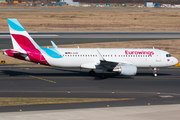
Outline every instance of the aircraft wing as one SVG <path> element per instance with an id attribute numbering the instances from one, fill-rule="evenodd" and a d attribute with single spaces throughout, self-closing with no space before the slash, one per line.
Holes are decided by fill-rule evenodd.
<path id="1" fill-rule="evenodd" d="M 107 60 L 104 58 L 103 57 L 97 48 L 97 52 L 100 62 L 100 64 L 99 65 L 104 67 L 107 68 L 107 69 L 116 67 L 118 65 L 130 65 L 131 63 L 127 61 L 122 62 L 124 61 L 121 62 L 117 61 L 113 61 Z"/>
<path id="2" fill-rule="evenodd" d="M 124 61 L 121 62 L 117 61 L 113 61 L 107 60 L 102 56 L 98 49 L 97 50 L 97 54 L 99 59 L 99 63 L 86 63 L 81 65 L 81 68 L 96 69 L 104 69 L 104 71 L 109 70 L 111 71 L 112 70 L 117 67 L 123 66 L 127 66 L 131 65 L 131 62 L 126 61 L 122 62 Z"/>
<path id="3" fill-rule="evenodd" d="M 98 55 L 100 60 L 100 64 L 96 67 L 98 67 L 102 68 L 102 72 L 108 71 L 113 72 L 117 72 L 121 74 L 122 75 L 135 75 L 137 72 L 137 66 L 133 65 L 132 65 L 130 61 L 120 61 L 122 62 L 117 61 L 113 61 L 105 60 L 101 54 L 98 50 L 97 48 Z"/>

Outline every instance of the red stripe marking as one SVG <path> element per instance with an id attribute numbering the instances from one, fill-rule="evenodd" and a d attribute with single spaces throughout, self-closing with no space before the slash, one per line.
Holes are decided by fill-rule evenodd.
<path id="1" fill-rule="evenodd" d="M 30 39 L 26 37 L 26 36 L 14 34 L 11 34 L 16 41 L 22 49 L 30 48 L 35 49 L 37 48 L 33 45 L 33 43 L 29 40 Z"/>
<path id="2" fill-rule="evenodd" d="M 40 63 L 46 65 L 50 65 L 39 50 L 37 49 L 36 48 L 30 40 L 26 36 L 14 34 L 11 34 L 16 41 L 19 45 L 21 48 L 25 50 L 27 54 L 29 54 L 28 56 L 31 61 L 36 63 Z"/>

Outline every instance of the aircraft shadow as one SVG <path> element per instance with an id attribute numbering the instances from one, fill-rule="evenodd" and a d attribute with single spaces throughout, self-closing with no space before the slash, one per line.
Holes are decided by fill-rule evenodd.
<path id="1" fill-rule="evenodd" d="M 134 78 L 131 76 L 123 76 L 119 75 L 119 73 L 106 72 L 105 75 L 106 73 L 106 78 L 104 79 L 109 78 Z M 85 73 L 87 77 L 88 75 L 89 77 L 89 73 L 88 72 L 90 71 L 85 71 L 81 70 L 83 71 L 77 70 L 71 70 L 67 69 L 55 68 L 48 68 L 46 69 L 51 69 L 56 70 L 70 72 L 76 72 L 80 73 L 78 72 Z M 95 80 L 101 80 L 103 79 L 99 78 L 99 74 L 101 73 L 101 70 L 98 70 L 99 72 L 100 73 L 96 72 Z"/>
<path id="2" fill-rule="evenodd" d="M 89 74 L 86 72 L 78 72 L 74 73 L 76 72 L 72 73 L 63 73 L 65 72 L 61 73 L 51 73 L 53 72 L 47 73 L 38 73 L 32 72 L 34 73 L 26 71 L 23 72 L 10 70 L 1 70 L 3 74 L 5 74 L 11 76 L 18 76 L 27 75 L 42 76 L 86 76 Z"/>
<path id="3" fill-rule="evenodd" d="M 136 76 L 153 76 L 153 73 L 137 73 Z M 162 73 L 157 73 L 158 76 L 170 76 L 172 74 Z"/>
<path id="4" fill-rule="evenodd" d="M 120 78 L 131 78 L 131 76 L 127 76 L 119 75 L 119 73 L 106 72 L 105 74 L 109 76 L 110 77 L 117 78 L 115 77 Z M 84 72 L 88 74 L 88 71 L 85 71 L 81 70 L 83 71 L 78 70 L 74 70 L 70 69 L 72 70 L 66 69 L 64 69 L 53 67 L 49 68 L 46 69 L 60 70 L 58 71 L 76 72 Z M 153 75 L 152 71 L 148 71 L 150 72 L 145 72 L 141 73 L 143 72 L 139 72 L 134 76 L 153 76 Z M 157 72 L 158 76 L 169 76 L 172 74 L 162 73 Z M 99 74 L 101 71 L 102 70 L 99 70 Z M 97 73 L 98 75 L 98 72 Z"/>
<path id="5" fill-rule="evenodd" d="M 80 77 L 78 76 L 83 77 L 89 77 L 89 76 L 88 72 L 84 71 L 66 70 L 68 69 L 64 70 L 65 69 L 59 69 L 57 70 L 62 71 L 64 72 L 54 73 L 37 73 L 33 72 L 32 74 L 32 71 L 30 72 L 27 71 L 29 70 L 25 71 L 21 71 L 5 70 L 1 70 L 1 74 L 4 74 L 10 76 L 22 76 L 26 75 L 39 76 L 48 77 L 46 76 L 51 77 L 51 76 L 54 77 Z M 129 79 L 133 79 L 133 76 L 120 76 L 119 74 L 115 73 L 106 73 L 106 78 L 104 79 L 111 78 L 118 78 Z M 94 80 L 105 80 L 100 78 L 99 79 L 99 74 L 98 72 L 94 78 Z"/>
<path id="6" fill-rule="evenodd" d="M 68 69 L 54 68 L 45 68 L 47 69 L 51 69 L 60 71 L 57 73 L 52 73 L 54 72 L 45 73 L 41 72 L 36 73 L 36 71 L 32 72 L 33 71 L 24 70 L 26 71 L 22 71 L 6 70 L 0 70 L 2 71 L 1 73 L 6 75 L 13 76 L 21 76 L 26 75 L 39 76 L 52 77 L 50 76 L 55 77 L 89 77 L 89 75 L 88 71 L 84 71 Z M 117 73 L 104 73 L 106 74 L 106 78 L 104 79 L 99 78 L 99 73 L 97 73 L 93 80 L 104 80 L 109 78 L 126 79 L 134 79 L 134 76 L 122 76 Z M 148 73 L 138 73 L 137 72 L 136 77 L 139 76 L 153 77 L 153 73 L 149 72 L 151 73 L 146 72 Z M 158 73 L 158 76 L 170 76 L 171 74 L 162 73 Z M 91 80 L 93 79 L 88 79 Z"/>

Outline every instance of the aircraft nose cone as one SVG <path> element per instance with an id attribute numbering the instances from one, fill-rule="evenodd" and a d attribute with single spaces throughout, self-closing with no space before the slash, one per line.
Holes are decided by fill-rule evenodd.
<path id="1" fill-rule="evenodd" d="M 175 57 L 173 60 L 173 64 L 177 65 L 176 64 L 178 63 L 178 61 Z"/>

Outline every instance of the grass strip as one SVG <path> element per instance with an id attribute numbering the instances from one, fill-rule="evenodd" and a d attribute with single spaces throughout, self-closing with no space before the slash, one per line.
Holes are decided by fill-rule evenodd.
<path id="1" fill-rule="evenodd" d="M 141 11 L 85 11 L 73 11 L 75 10 L 69 11 L 15 11 L 0 11 L 0 21 L 1 19 L 0 27 L 0 31 L 9 31 L 7 23 L 7 18 L 17 18 L 18 20 L 23 26 L 27 31 L 180 31 L 180 21 L 179 23 L 180 16 L 180 12 L 176 11 L 152 11 L 148 10 L 154 8 L 149 8 L 146 10 L 145 10 L 141 8 L 138 8 L 143 10 Z M 43 7 L 41 8 L 45 8 L 47 7 Z M 108 9 L 107 7 L 104 9 Z M 35 6 L 33 9 L 36 8 Z"/>
<path id="2" fill-rule="evenodd" d="M 94 102 L 111 101 L 118 101 L 131 100 L 135 100 L 135 98 L 34 98 L 18 97 L 0 97 L 0 106 L 10 106 L 27 105 L 32 105 L 49 104 L 55 104 L 72 103 L 79 103 L 90 102 Z"/>

